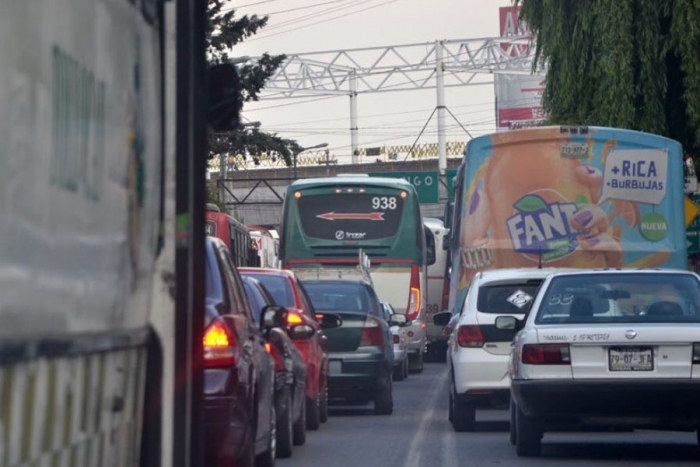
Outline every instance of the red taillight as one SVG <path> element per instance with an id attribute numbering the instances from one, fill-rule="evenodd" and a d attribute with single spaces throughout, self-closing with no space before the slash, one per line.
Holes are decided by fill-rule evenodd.
<path id="1" fill-rule="evenodd" d="M 411 265 L 411 271 L 410 286 L 406 314 L 407 321 L 412 321 L 416 319 L 420 311 L 421 305 L 420 278 L 418 265 Z"/>
<path id="2" fill-rule="evenodd" d="M 378 321 L 368 316 L 363 327 L 359 347 L 381 347 L 384 345 L 384 341 L 381 327 Z"/>
<path id="3" fill-rule="evenodd" d="M 231 366 L 235 364 L 235 343 L 233 335 L 231 334 L 224 323 L 220 321 L 214 321 L 206 330 L 203 338 L 204 356 L 205 367 L 210 368 Z"/>
<path id="4" fill-rule="evenodd" d="M 399 344 L 400 342 L 400 338 L 399 336 L 394 334 L 392 337 L 393 344 Z"/>
<path id="5" fill-rule="evenodd" d="M 463 325 L 458 328 L 457 339 L 459 346 L 470 348 L 481 348 L 484 344 L 484 338 L 479 325 Z"/>
<path id="6" fill-rule="evenodd" d="M 700 343 L 694 343 L 693 346 L 693 352 L 692 363 L 695 364 L 700 364 Z"/>
<path id="7" fill-rule="evenodd" d="M 279 351 L 277 347 L 266 341 L 265 346 L 266 351 L 271 355 L 274 361 L 276 371 L 283 371 L 283 365 L 282 358 Z"/>
<path id="8" fill-rule="evenodd" d="M 449 301 L 449 286 L 450 282 L 448 278 L 446 277 L 443 281 L 443 292 L 440 311 L 446 310 L 448 309 Z"/>
<path id="9" fill-rule="evenodd" d="M 544 365 L 571 365 L 570 353 L 568 344 L 527 344 L 523 346 L 521 359 L 523 364 Z"/>
<path id="10" fill-rule="evenodd" d="M 304 323 L 304 321 L 302 317 L 299 313 L 293 311 L 289 311 L 287 315 L 287 324 L 291 326 L 302 324 Z"/>

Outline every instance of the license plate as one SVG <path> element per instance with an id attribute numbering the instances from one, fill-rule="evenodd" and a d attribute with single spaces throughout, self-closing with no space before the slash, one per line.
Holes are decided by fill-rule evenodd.
<path id="1" fill-rule="evenodd" d="M 652 348 L 648 347 L 635 348 L 629 347 L 621 348 L 609 348 L 609 367 L 610 371 L 653 371 L 653 353 Z"/>
<path id="2" fill-rule="evenodd" d="M 332 375 L 342 374 L 342 361 L 340 360 L 330 360 L 329 363 L 329 373 Z"/>

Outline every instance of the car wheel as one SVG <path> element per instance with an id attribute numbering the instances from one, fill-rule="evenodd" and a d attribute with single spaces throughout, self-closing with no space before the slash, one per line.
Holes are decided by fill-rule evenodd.
<path id="1" fill-rule="evenodd" d="M 326 423 L 328 420 L 328 390 L 327 383 L 324 387 L 323 392 L 322 390 L 323 395 L 320 402 L 320 409 L 319 418 L 321 423 Z"/>
<path id="2" fill-rule="evenodd" d="M 448 412 L 448 421 L 453 422 L 453 397 L 451 391 L 448 391 L 449 395 Z"/>
<path id="3" fill-rule="evenodd" d="M 318 430 L 320 426 L 320 396 L 317 392 L 316 398 L 314 399 L 306 397 L 306 429 L 313 431 Z"/>
<path id="4" fill-rule="evenodd" d="M 262 453 L 256 457 L 255 463 L 256 467 L 274 467 L 275 463 L 276 449 L 276 412 L 273 402 L 271 408 L 269 441 L 267 449 Z"/>
<path id="5" fill-rule="evenodd" d="M 510 403 L 509 411 L 510 417 L 510 445 L 516 445 L 516 428 L 515 424 L 516 422 L 515 407 L 515 403 L 511 398 Z"/>
<path id="6" fill-rule="evenodd" d="M 393 412 L 393 402 L 392 379 L 393 378 L 389 377 L 384 385 L 376 396 L 374 402 L 374 410 L 375 414 L 380 415 L 391 415 Z"/>
<path id="7" fill-rule="evenodd" d="M 285 397 L 286 401 L 286 410 L 281 416 L 279 425 L 277 428 L 277 439 L 276 456 L 279 458 L 288 458 L 292 456 L 293 444 L 293 411 L 291 390 L 288 390 Z"/>
<path id="8" fill-rule="evenodd" d="M 531 417 L 525 416 L 518 406 L 515 404 L 516 445 L 516 452 L 519 457 L 535 457 L 540 455 L 541 449 L 542 430 L 536 420 Z"/>
<path id="9" fill-rule="evenodd" d="M 300 446 L 305 444 L 306 438 L 306 397 L 302 397 L 302 406 L 300 412 L 299 419 L 294 422 L 293 429 L 293 444 L 296 446 Z"/>
<path id="10" fill-rule="evenodd" d="M 423 371 L 424 361 L 424 356 L 422 351 L 419 351 L 417 356 L 412 359 L 411 358 L 409 362 L 410 366 L 409 368 L 412 372 L 416 373 L 420 373 Z"/>
<path id="11" fill-rule="evenodd" d="M 453 398 L 452 421 L 455 432 L 469 432 L 474 431 L 476 422 L 475 421 L 475 415 L 476 409 L 474 404 L 463 401 L 456 397 Z"/>
<path id="12" fill-rule="evenodd" d="M 254 467 L 255 463 L 255 441 L 254 439 L 255 435 L 254 431 L 253 431 L 246 442 L 240 455 L 237 463 L 235 463 L 236 466 L 245 467 Z"/>
<path id="13" fill-rule="evenodd" d="M 393 370 L 393 374 L 392 376 L 394 381 L 402 381 L 404 378 L 404 366 L 403 361 L 400 365 L 394 366 Z"/>

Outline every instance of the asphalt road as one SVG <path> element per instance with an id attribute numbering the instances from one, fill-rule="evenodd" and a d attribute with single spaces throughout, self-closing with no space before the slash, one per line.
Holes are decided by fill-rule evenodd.
<path id="1" fill-rule="evenodd" d="M 412 374 L 407 380 L 394 383 L 395 412 L 390 416 L 377 416 L 373 414 L 372 405 L 331 408 L 329 421 L 316 432 L 309 432 L 305 446 L 296 447 L 291 459 L 277 459 L 277 467 L 434 467 L 499 466 L 624 466 L 676 466 L 697 465 L 700 461 L 700 450 L 694 433 L 639 431 L 627 433 L 567 433 L 545 434 L 541 458 L 519 459 L 508 440 L 508 412 L 497 410 L 477 410 L 478 431 L 471 433 L 455 433 L 447 419 L 447 375 L 444 364 L 427 364 L 423 374 Z"/>

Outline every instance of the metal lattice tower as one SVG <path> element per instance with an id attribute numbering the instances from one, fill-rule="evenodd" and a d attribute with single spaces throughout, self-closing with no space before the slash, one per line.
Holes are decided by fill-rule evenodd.
<path id="1" fill-rule="evenodd" d="M 350 100 L 351 126 L 350 130 L 353 163 L 357 162 L 358 147 L 357 96 L 362 94 L 432 89 L 437 89 L 438 148 L 439 168 L 442 174 L 446 168 L 445 107 L 445 88 L 469 85 L 482 85 L 492 83 L 486 77 L 495 74 L 532 74 L 534 46 L 531 36 L 513 36 L 507 37 L 436 41 L 432 43 L 427 43 L 293 54 L 289 55 L 273 77 L 268 80 L 262 98 L 266 100 L 325 95 L 348 95 Z"/>

